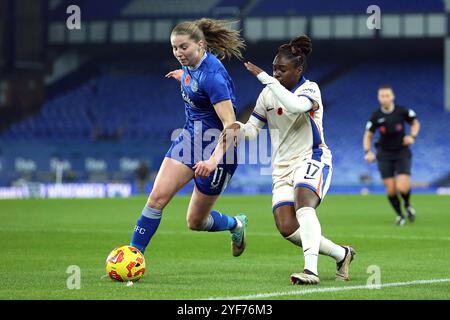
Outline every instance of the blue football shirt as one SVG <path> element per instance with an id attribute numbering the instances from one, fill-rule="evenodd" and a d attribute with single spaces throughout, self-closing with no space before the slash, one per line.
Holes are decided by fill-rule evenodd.
<path id="1" fill-rule="evenodd" d="M 193 123 L 196 121 L 202 121 L 202 131 L 212 128 L 223 130 L 223 125 L 214 108 L 213 105 L 224 100 L 231 100 L 234 109 L 236 110 L 235 103 L 235 90 L 233 82 L 226 69 L 217 57 L 208 52 L 198 67 L 194 68 L 183 66 L 183 75 L 181 81 L 181 92 L 185 107 L 186 123 L 185 128 L 193 129 Z"/>

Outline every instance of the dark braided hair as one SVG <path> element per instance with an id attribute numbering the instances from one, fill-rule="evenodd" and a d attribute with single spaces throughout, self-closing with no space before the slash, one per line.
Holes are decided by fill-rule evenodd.
<path id="1" fill-rule="evenodd" d="M 304 71 L 306 67 L 306 58 L 312 51 L 312 43 L 310 38 L 306 35 L 302 35 L 295 38 L 288 43 L 281 45 L 278 49 L 278 55 L 281 55 L 293 61 L 296 68 L 301 67 Z"/>

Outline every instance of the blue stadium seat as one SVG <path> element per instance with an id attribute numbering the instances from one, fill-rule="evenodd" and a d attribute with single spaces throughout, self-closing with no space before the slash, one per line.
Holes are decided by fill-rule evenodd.
<path id="1" fill-rule="evenodd" d="M 415 61 L 368 62 L 356 65 L 333 81 L 321 87 L 325 109 L 324 126 L 326 141 L 332 150 L 335 169 L 333 178 L 334 184 L 359 184 L 362 175 L 370 175 L 376 182 L 380 182 L 375 165 L 369 165 L 364 162 L 361 143 L 366 122 L 377 105 L 376 93 L 379 85 L 387 83 L 392 85 L 397 96 L 396 103 L 415 109 L 422 124 L 422 131 L 414 147 L 413 181 L 432 182 L 445 172 L 450 172 L 450 163 L 447 156 L 450 152 L 450 114 L 443 111 L 443 81 L 442 62 Z M 159 75 L 105 74 L 45 103 L 40 113 L 36 116 L 14 124 L 0 136 L 1 142 L 32 141 L 36 144 L 50 142 L 90 143 L 95 132 L 110 135 L 122 130 L 120 149 L 127 144 L 152 143 L 154 147 L 142 151 L 141 155 L 161 159 L 165 150 L 170 143 L 170 136 L 173 129 L 182 127 L 185 121 L 183 102 L 179 94 L 179 86 L 175 81 L 164 79 Z M 241 67 L 231 67 L 230 73 L 235 82 L 238 100 L 237 105 L 238 113 L 253 106 L 262 88 L 255 78 Z M 307 78 L 318 81 L 338 67 L 332 63 L 323 63 L 307 69 Z M 266 181 L 257 175 L 259 167 L 255 166 L 241 166 L 237 171 L 253 181 Z M 269 72 L 270 66 L 261 64 Z"/>

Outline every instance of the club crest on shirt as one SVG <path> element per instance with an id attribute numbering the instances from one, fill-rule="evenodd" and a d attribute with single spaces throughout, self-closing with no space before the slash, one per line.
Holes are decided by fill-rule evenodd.
<path id="1" fill-rule="evenodd" d="M 396 125 L 396 131 L 400 132 L 401 130 L 402 132 L 403 126 L 401 123 L 399 123 L 397 124 Z"/>
<path id="2" fill-rule="evenodd" d="M 194 78 L 191 82 L 191 88 L 193 92 L 197 92 L 198 90 L 198 83 Z"/>

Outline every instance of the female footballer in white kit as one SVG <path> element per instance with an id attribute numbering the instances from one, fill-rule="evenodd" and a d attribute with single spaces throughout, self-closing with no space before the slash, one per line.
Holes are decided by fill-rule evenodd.
<path id="1" fill-rule="evenodd" d="M 239 129 L 249 139 L 255 138 L 267 122 L 271 134 L 273 171 L 272 176 L 273 201 L 272 206 L 275 220 L 278 230 L 286 239 L 303 248 L 305 263 L 303 272 L 291 274 L 292 284 L 319 284 L 317 265 L 319 253 L 333 257 L 337 264 L 336 280 L 349 280 L 349 267 L 355 253 L 351 246 L 338 246 L 321 235 L 321 226 L 316 214 L 316 209 L 324 198 L 330 185 L 332 171 L 331 152 L 325 143 L 322 126 L 323 108 L 320 90 L 316 83 L 308 80 L 303 76 L 307 56 L 312 50 L 311 39 L 306 36 L 299 36 L 287 44 L 280 46 L 273 62 L 273 78 L 260 68 L 249 62 L 244 65 L 265 86 L 258 98 L 253 112 L 246 125 L 236 121 L 230 128 Z"/>

